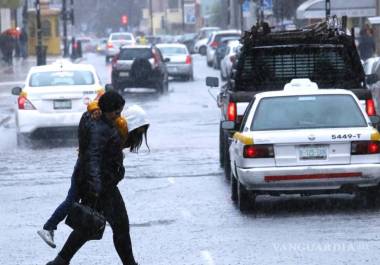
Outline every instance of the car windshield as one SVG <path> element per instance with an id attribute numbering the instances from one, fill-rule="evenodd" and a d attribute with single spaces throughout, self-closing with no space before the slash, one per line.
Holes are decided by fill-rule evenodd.
<path id="1" fill-rule="evenodd" d="M 52 86 L 78 85 L 90 85 L 94 84 L 94 77 L 92 72 L 88 71 L 57 71 L 55 72 L 41 72 L 32 74 L 30 80 L 29 84 L 31 87 Z"/>
<path id="2" fill-rule="evenodd" d="M 153 57 L 152 50 L 149 48 L 129 48 L 127 49 L 121 49 L 120 52 L 119 59 L 121 60 L 125 60 L 144 59 L 149 59 Z"/>
<path id="3" fill-rule="evenodd" d="M 132 40 L 132 36 L 129 34 L 114 34 L 116 35 L 111 35 L 111 40 Z"/>
<path id="4" fill-rule="evenodd" d="M 187 52 L 186 48 L 182 47 L 161 47 L 159 48 L 163 54 L 164 55 L 170 55 L 183 54 L 187 54 Z"/>
<path id="5" fill-rule="evenodd" d="M 271 97 L 262 99 L 256 109 L 251 127 L 251 131 L 274 130 L 307 129 L 330 128 L 359 127 L 366 127 L 367 123 L 357 103 L 351 95 L 330 95 L 285 96 L 287 97 Z"/>

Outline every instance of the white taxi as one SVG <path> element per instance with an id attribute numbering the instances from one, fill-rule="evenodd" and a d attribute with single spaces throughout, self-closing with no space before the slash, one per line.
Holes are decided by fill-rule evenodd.
<path id="1" fill-rule="evenodd" d="M 33 138 L 51 138 L 57 136 L 59 137 L 67 134 L 76 135 L 76 129 L 80 120 L 81 116 L 86 109 L 88 103 L 98 97 L 103 90 L 101 82 L 93 66 L 86 64 L 73 64 L 68 61 L 58 61 L 49 65 L 32 67 L 28 74 L 23 88 L 19 87 L 12 88 L 12 94 L 17 95 L 17 101 L 15 105 L 17 140 L 18 144 L 22 143 L 24 139 Z"/>
<path id="2" fill-rule="evenodd" d="M 350 91 L 338 89 L 318 89 L 318 85 L 307 79 L 295 79 L 286 85 L 283 91 L 264 92 L 257 94 L 247 109 L 240 131 L 234 133 L 229 149 L 231 161 L 231 197 L 242 211 L 249 209 L 253 204 L 257 195 L 264 194 L 276 195 L 287 194 L 296 194 L 311 195 L 316 194 L 363 191 L 369 200 L 375 200 L 380 180 L 380 135 L 374 126 L 380 122 L 379 117 L 374 116 L 370 119 L 362 108 L 357 97 Z M 234 123 L 226 121 L 221 125 L 225 128 L 231 127 Z"/>

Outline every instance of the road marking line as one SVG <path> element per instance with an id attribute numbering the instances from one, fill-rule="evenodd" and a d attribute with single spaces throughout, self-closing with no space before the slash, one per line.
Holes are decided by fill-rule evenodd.
<path id="1" fill-rule="evenodd" d="M 169 177 L 168 179 L 169 183 L 174 184 L 175 183 L 175 179 L 173 177 Z"/>
<path id="2" fill-rule="evenodd" d="M 205 261 L 207 265 L 215 265 L 215 263 L 209 251 L 201 251 L 201 255 L 202 257 Z"/>

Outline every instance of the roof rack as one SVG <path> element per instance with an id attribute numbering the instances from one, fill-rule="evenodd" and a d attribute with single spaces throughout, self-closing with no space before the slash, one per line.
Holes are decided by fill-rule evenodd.
<path id="1" fill-rule="evenodd" d="M 349 32 L 346 30 L 347 17 L 342 17 L 342 19 L 338 19 L 337 16 L 332 16 L 326 20 L 318 23 L 312 24 L 296 30 L 284 31 L 280 31 L 272 32 L 270 27 L 267 22 L 260 22 L 258 21 L 255 25 L 251 27 L 250 31 L 245 31 L 241 40 L 242 45 L 250 47 L 255 46 L 260 43 L 263 43 L 273 41 L 284 41 L 284 43 L 295 41 L 305 41 L 309 40 L 313 43 L 317 39 L 328 41 L 328 39 L 335 39 L 341 37 L 346 38 L 353 39 Z"/>

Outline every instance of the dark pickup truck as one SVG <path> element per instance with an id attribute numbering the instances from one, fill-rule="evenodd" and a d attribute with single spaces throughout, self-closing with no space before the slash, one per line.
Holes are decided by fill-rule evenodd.
<path id="1" fill-rule="evenodd" d="M 366 77 L 355 45 L 354 38 L 343 29 L 336 26 L 336 20 L 331 20 L 306 27 L 299 30 L 271 32 L 269 27 L 264 23 L 259 26 L 252 27 L 251 31 L 245 33 L 241 40 L 243 45 L 237 62 L 234 67 L 230 81 L 222 86 L 217 101 L 221 110 L 220 133 L 220 164 L 225 170 L 225 175 L 229 179 L 230 171 L 230 163 L 228 150 L 231 133 L 239 129 L 245 111 L 255 94 L 265 91 L 282 90 L 285 84 L 296 78 L 307 78 L 318 84 L 319 88 L 340 88 L 350 90 L 356 94 L 369 115 L 375 115 L 375 106 L 371 94 L 366 85 Z M 218 86 L 218 79 L 209 76 L 206 81 L 207 86 Z M 222 128 L 222 121 L 235 121 L 235 128 Z"/>

